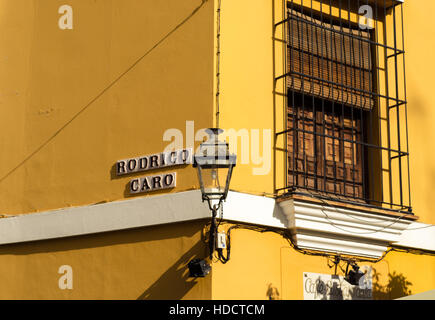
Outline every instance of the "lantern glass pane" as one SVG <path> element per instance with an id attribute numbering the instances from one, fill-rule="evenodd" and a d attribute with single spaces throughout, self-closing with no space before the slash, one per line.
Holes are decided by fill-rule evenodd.
<path id="1" fill-rule="evenodd" d="M 201 175 L 203 180 L 204 192 L 210 199 L 218 199 L 224 195 L 225 193 L 226 182 L 229 169 L 225 168 L 212 167 L 210 168 L 201 168 Z"/>

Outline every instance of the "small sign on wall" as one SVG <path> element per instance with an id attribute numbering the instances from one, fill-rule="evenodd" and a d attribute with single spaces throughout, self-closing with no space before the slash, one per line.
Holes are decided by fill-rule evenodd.
<path id="1" fill-rule="evenodd" d="M 371 268 L 367 266 L 363 266 L 360 270 L 366 273 L 360 280 L 358 285 L 351 285 L 345 280 L 343 276 L 335 275 L 313 273 L 303 272 L 303 286 L 304 300 L 372 300 L 372 277 Z"/>
<path id="2" fill-rule="evenodd" d="M 188 149 L 184 149 L 166 152 L 143 156 L 127 159 L 117 161 L 116 166 L 116 175 L 122 175 L 145 171 L 155 169 L 159 169 L 172 166 L 183 165 L 192 163 L 192 148 Z"/>
<path id="3" fill-rule="evenodd" d="M 168 173 L 159 175 L 147 176 L 139 178 L 134 179 L 130 181 L 130 193 L 132 194 L 148 192 L 152 191 L 165 189 L 172 188 L 176 186 L 176 173 L 174 172 L 172 173 Z"/>
<path id="4" fill-rule="evenodd" d="M 116 161 L 116 174 L 119 176 L 156 169 L 160 169 L 173 166 L 191 164 L 193 159 L 192 148 L 164 152 Z M 132 179 L 129 183 L 129 188 L 130 194 L 136 194 L 172 188 L 176 187 L 176 172 L 159 174 Z"/>

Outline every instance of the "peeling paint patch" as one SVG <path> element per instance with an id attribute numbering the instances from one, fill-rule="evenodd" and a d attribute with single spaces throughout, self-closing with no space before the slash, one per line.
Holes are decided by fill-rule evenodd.
<path id="1" fill-rule="evenodd" d="M 39 109 L 38 114 L 39 115 L 47 115 L 52 113 L 56 110 L 52 107 L 50 107 L 46 109 Z"/>

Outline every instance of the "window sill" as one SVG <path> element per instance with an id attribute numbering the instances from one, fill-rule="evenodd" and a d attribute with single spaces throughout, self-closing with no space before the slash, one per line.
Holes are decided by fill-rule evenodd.
<path id="1" fill-rule="evenodd" d="M 396 213 L 392 211 L 333 202 L 302 196 L 291 196 L 278 198 L 277 202 L 288 221 L 288 226 L 291 231 L 294 241 L 299 248 L 304 249 L 373 258 L 380 258 L 389 246 L 399 241 L 402 233 L 417 217 L 411 214 Z"/>
<path id="2" fill-rule="evenodd" d="M 361 205 L 356 204 L 358 203 L 346 203 L 338 201 L 328 200 L 316 198 L 315 196 L 311 197 L 310 196 L 293 194 L 288 196 L 283 196 L 277 199 L 277 203 L 288 199 L 292 199 L 305 202 L 313 203 L 336 208 L 349 209 L 364 212 L 393 217 L 400 217 L 404 219 L 417 220 L 420 218 L 412 214 L 406 214 L 397 210 L 388 209 L 374 206 L 372 207 Z"/>

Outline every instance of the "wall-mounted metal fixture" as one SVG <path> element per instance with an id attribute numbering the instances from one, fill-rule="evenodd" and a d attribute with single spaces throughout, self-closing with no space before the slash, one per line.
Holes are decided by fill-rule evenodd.
<path id="1" fill-rule="evenodd" d="M 346 269 L 346 274 L 344 280 L 346 280 L 349 284 L 354 285 L 358 285 L 361 278 L 362 277 L 365 275 L 363 272 L 359 271 L 359 266 L 354 262 L 348 262 Z M 352 269 L 353 270 L 347 270 L 349 269 L 349 265 L 351 265 Z"/>
<path id="2" fill-rule="evenodd" d="M 210 273 L 211 267 L 204 261 L 206 260 L 197 259 L 193 259 L 188 263 L 189 273 L 189 277 L 196 277 L 194 278 L 200 277 L 204 277 Z"/>
<path id="3" fill-rule="evenodd" d="M 209 136 L 208 140 L 204 142 L 200 145 L 199 152 L 195 154 L 193 166 L 197 168 L 198 175 L 202 196 L 202 202 L 207 201 L 212 214 L 212 223 L 210 229 L 209 247 L 211 260 L 215 249 L 216 221 L 217 212 L 225 200 L 227 196 L 233 169 L 236 164 L 236 155 L 229 153 L 228 143 L 219 140 L 218 136 L 224 131 L 218 128 L 211 128 L 206 130 Z"/>

